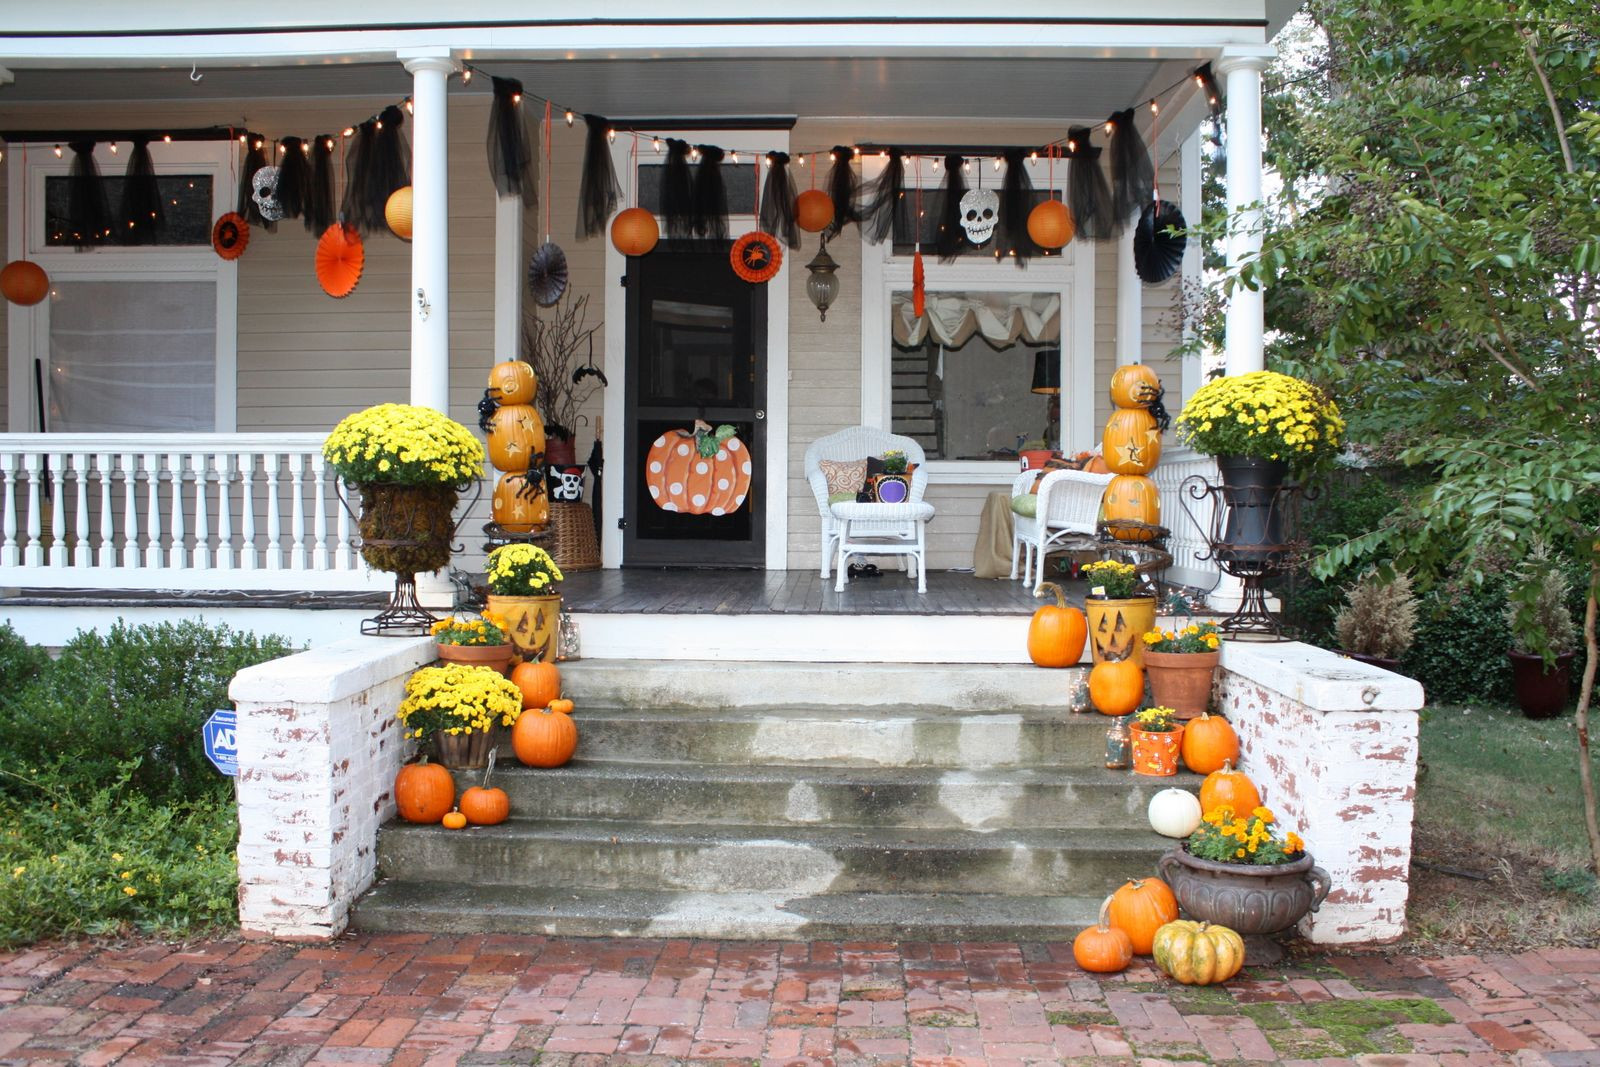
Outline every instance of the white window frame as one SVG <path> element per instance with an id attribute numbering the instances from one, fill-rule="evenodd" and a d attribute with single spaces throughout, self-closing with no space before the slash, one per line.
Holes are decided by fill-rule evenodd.
<path id="1" fill-rule="evenodd" d="M 7 259 L 21 258 L 23 251 L 48 274 L 52 283 L 94 281 L 214 281 L 216 292 L 216 358 L 213 432 L 230 433 L 237 431 L 237 261 L 225 261 L 207 246 L 96 246 L 81 252 L 73 248 L 45 245 L 45 179 L 70 173 L 71 153 L 63 147 L 63 157 L 56 158 L 53 144 L 8 145 L 7 155 Z M 30 307 L 8 306 L 8 425 L 13 432 L 39 431 L 32 368 L 37 357 L 49 364 L 50 298 Z M 150 149 L 156 173 L 208 174 L 212 180 L 212 222 L 232 209 L 236 190 L 230 165 L 238 145 L 229 140 L 150 144 Z M 121 141 L 114 155 L 106 142 L 95 145 L 95 160 L 103 176 L 121 175 L 133 146 Z M 23 197 L 17 191 L 26 187 L 29 219 L 23 216 Z"/>
<path id="2" fill-rule="evenodd" d="M 928 292 L 947 291 L 1047 293 L 1061 297 L 1060 380 L 1063 384 L 1060 436 L 1065 451 L 1083 451 L 1094 446 L 1094 243 L 1075 239 L 1057 256 L 1031 258 L 1026 267 L 979 252 L 958 257 L 953 264 L 940 264 L 932 249 L 923 249 L 925 288 Z M 913 255 L 895 255 L 890 239 L 876 245 L 862 241 L 862 424 L 887 429 L 892 428 L 891 329 L 892 293 L 912 288 Z M 1016 476 L 1016 463 L 1005 461 L 937 460 L 928 462 L 930 483 L 1009 485 Z M 1036 190 L 1050 186 L 1046 160 L 1027 163 Z M 863 183 L 873 179 L 885 164 L 879 157 L 864 159 Z M 925 167 L 921 182 L 924 189 L 935 190 L 942 184 L 943 173 L 929 173 Z M 1067 167 L 1057 166 L 1055 188 L 1064 193 Z M 999 175 L 985 174 L 985 187 L 996 189 Z M 978 187 L 975 173 L 967 178 L 971 187 Z M 907 167 L 907 188 L 916 181 Z M 988 162 L 974 159 L 974 169 Z"/>

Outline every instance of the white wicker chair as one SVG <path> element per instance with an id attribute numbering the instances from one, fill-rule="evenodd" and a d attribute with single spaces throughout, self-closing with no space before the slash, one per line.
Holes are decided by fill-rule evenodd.
<path id="1" fill-rule="evenodd" d="M 1045 557 L 1051 547 L 1074 541 L 1082 543 L 1095 539 L 1102 495 L 1114 475 L 1065 469 L 1047 472 L 1039 484 L 1035 517 L 1013 513 L 1013 545 L 1011 578 L 1017 578 L 1019 555 L 1022 563 L 1022 581 L 1033 584 L 1035 591 L 1042 580 Z M 1027 493 L 1038 475 L 1037 470 L 1020 473 L 1012 488 L 1013 499 Z"/>
<path id="2" fill-rule="evenodd" d="M 928 477 L 924 451 L 915 440 L 872 427 L 854 426 L 814 441 L 805 452 L 804 470 L 817 502 L 821 523 L 820 575 L 828 579 L 831 564 L 837 567 L 836 590 L 843 591 L 849 555 L 905 555 L 916 573 L 919 592 L 925 592 L 925 526 L 934 514 L 933 506 L 922 501 Z M 893 448 L 904 452 L 909 463 L 916 465 L 905 504 L 849 503 L 829 504 L 826 480 L 819 466 L 821 460 L 847 461 L 882 455 Z"/>

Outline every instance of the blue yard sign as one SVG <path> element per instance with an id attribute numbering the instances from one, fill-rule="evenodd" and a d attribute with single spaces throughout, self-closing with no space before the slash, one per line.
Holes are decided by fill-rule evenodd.
<path id="1" fill-rule="evenodd" d="M 220 709 L 215 711 L 203 726 L 203 735 L 205 754 L 221 773 L 228 776 L 237 776 L 238 771 L 236 737 L 236 713 L 234 709 Z"/>

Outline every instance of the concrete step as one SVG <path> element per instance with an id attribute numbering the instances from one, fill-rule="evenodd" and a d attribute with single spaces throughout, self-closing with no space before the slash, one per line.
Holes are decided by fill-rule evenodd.
<path id="1" fill-rule="evenodd" d="M 1100 829 L 972 831 L 814 827 L 740 827 L 596 821 L 570 822 L 514 819 L 498 826 L 452 831 L 439 826 L 390 824 L 379 837 L 379 871 L 386 877 L 409 882 L 451 881 L 469 872 L 473 884 L 683 891 L 786 893 L 809 896 L 869 892 L 983 892 L 1019 896 L 1101 895 L 1128 877 L 1148 875 L 1170 842 L 1149 831 Z"/>
<path id="2" fill-rule="evenodd" d="M 1027 664 L 811 663 L 681 660 L 582 660 L 561 664 L 564 693 L 582 704 L 661 709 L 675 707 L 728 708 L 769 708 L 835 706 L 862 708 L 900 705 L 928 709 L 975 710 L 1066 710 L 1074 671 L 1066 669 L 1044 669 Z"/>
<path id="3" fill-rule="evenodd" d="M 829 764 L 890 767 L 909 766 L 973 769 L 1029 766 L 1091 768 L 1102 764 L 1108 720 L 1096 714 L 1078 715 L 1062 710 L 989 711 L 995 700 L 960 711 L 931 706 L 819 707 L 761 708 L 627 707 L 595 705 L 580 698 L 573 716 L 579 731 L 578 756 L 587 761 L 660 762 L 751 765 Z"/>
<path id="4" fill-rule="evenodd" d="M 382 882 L 359 902 L 351 921 L 356 930 L 537 934 L 560 936 L 694 938 L 988 941 L 1068 941 L 1095 919 L 1099 897 L 1012 897 L 977 894 L 842 893 L 815 897 L 790 893 L 690 893 L 482 885 L 460 878 L 436 882 Z"/>
<path id="5" fill-rule="evenodd" d="M 548 771 L 501 763 L 492 783 L 508 792 L 514 813 L 536 814 L 546 820 L 642 820 L 659 824 L 786 825 L 975 830 L 1101 828 L 1147 829 L 1146 811 L 1151 795 L 1173 783 L 1198 789 L 1199 776 L 1159 779 L 1095 767 L 1078 770 L 1028 767 L 980 770 L 917 767 L 765 766 L 590 761 L 585 758 Z M 458 790 L 481 783 L 481 772 L 457 772 Z"/>

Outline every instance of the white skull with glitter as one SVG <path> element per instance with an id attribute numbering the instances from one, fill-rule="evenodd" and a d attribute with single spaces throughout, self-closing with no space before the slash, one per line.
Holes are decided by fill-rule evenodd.
<path id="1" fill-rule="evenodd" d="M 268 222 L 277 222 L 285 217 L 284 211 L 276 196 L 276 190 L 279 174 L 279 168 L 275 166 L 265 166 L 258 169 L 252 177 L 252 197 L 263 219 Z"/>
<path id="2" fill-rule="evenodd" d="M 969 241 L 976 245 L 983 245 L 993 236 L 998 216 L 999 196 L 994 190 L 977 188 L 969 190 L 962 197 L 959 205 L 961 212 L 961 224 Z"/>

